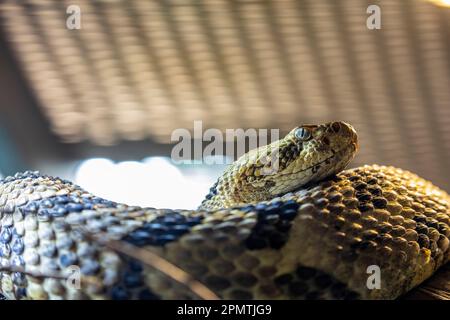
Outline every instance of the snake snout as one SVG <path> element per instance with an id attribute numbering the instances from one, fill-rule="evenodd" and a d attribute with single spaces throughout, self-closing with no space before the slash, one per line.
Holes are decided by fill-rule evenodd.
<path id="1" fill-rule="evenodd" d="M 358 136 L 355 129 L 350 124 L 346 124 L 350 133 L 351 140 L 354 145 L 356 150 L 359 148 L 358 140 Z"/>
<path id="2" fill-rule="evenodd" d="M 358 136 L 353 126 L 345 122 L 341 121 L 339 122 L 333 122 L 331 126 L 336 133 L 339 132 L 340 135 L 344 137 L 349 139 L 350 144 L 354 145 L 357 150 L 358 146 Z M 339 131 L 334 129 L 339 128 Z"/>

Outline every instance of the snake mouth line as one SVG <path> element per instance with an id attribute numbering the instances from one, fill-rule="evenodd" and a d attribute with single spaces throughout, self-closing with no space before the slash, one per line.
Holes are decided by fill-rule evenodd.
<path id="1" fill-rule="evenodd" d="M 312 169 L 317 166 L 322 164 L 336 157 L 336 155 L 340 154 L 344 152 L 353 146 L 353 147 L 357 148 L 358 147 L 354 144 L 356 143 L 352 143 L 337 151 L 331 150 L 332 151 L 332 155 L 317 163 L 306 168 L 302 170 L 296 171 L 291 173 L 287 173 L 281 174 L 279 175 L 282 176 L 296 174 L 304 172 Z"/>

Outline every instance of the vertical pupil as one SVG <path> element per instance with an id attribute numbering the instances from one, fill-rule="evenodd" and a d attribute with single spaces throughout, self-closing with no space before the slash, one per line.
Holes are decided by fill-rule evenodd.
<path id="1" fill-rule="evenodd" d="M 296 133 L 297 138 L 305 140 L 306 139 L 309 137 L 309 132 L 305 129 L 304 128 L 300 128 Z"/>

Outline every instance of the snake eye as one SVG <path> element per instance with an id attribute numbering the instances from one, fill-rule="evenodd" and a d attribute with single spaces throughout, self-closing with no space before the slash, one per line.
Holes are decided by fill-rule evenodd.
<path id="1" fill-rule="evenodd" d="M 303 128 L 298 128 L 295 132 L 294 134 L 296 138 L 302 141 L 306 141 L 310 139 L 312 136 L 310 130 Z"/>

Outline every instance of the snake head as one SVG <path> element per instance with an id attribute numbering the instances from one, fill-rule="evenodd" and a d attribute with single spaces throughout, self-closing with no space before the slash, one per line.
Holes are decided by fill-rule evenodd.
<path id="1" fill-rule="evenodd" d="M 358 148 L 358 142 L 356 132 L 352 126 L 344 122 L 332 122 L 319 125 L 303 125 L 295 128 L 282 139 L 278 142 L 279 154 L 278 160 L 279 164 L 277 171 L 267 177 L 272 181 L 269 193 L 273 196 L 288 192 L 312 182 L 316 182 L 336 174 L 344 169 L 353 158 Z"/>
<path id="2" fill-rule="evenodd" d="M 265 146 L 250 151 L 231 164 L 220 178 L 214 188 L 217 195 L 214 195 L 215 207 L 226 207 L 239 204 L 268 200 L 274 197 L 299 188 L 309 183 L 319 181 L 331 176 L 343 170 L 354 156 L 358 148 L 357 135 L 352 126 L 344 122 L 331 122 L 326 124 L 316 125 L 303 125 L 295 128 L 283 138 Z"/>

